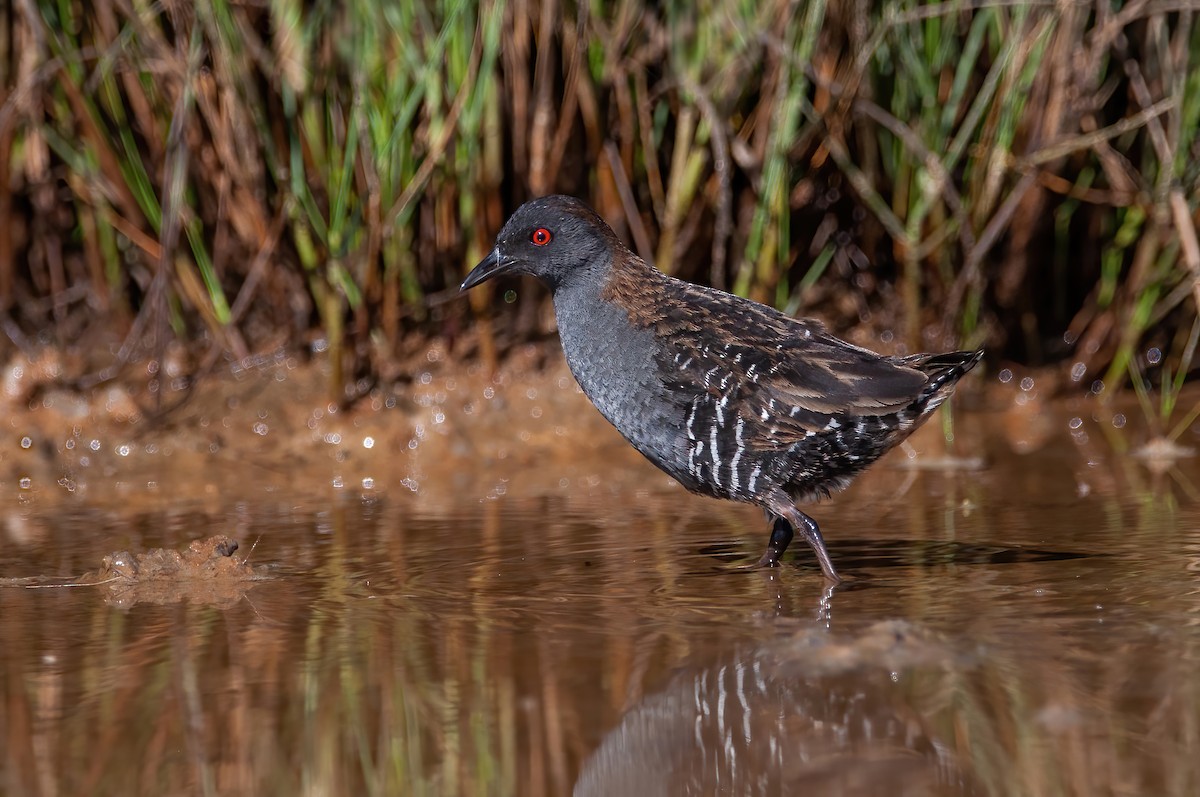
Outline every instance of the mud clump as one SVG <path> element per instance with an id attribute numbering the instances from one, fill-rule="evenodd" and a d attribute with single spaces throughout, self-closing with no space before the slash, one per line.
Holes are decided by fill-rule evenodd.
<path id="1" fill-rule="evenodd" d="M 139 554 L 119 550 L 106 555 L 99 570 L 87 573 L 76 580 L 77 585 L 107 586 L 109 604 L 125 608 L 141 603 L 168 604 L 184 601 L 221 607 L 236 604 L 254 584 L 268 577 L 265 567 L 254 567 L 236 553 L 239 547 L 237 542 L 223 535 L 216 535 L 205 539 L 193 541 L 184 552 L 158 548 Z"/>

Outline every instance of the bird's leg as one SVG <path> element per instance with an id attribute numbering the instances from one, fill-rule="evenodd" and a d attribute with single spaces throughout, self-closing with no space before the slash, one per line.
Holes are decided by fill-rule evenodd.
<path id="1" fill-rule="evenodd" d="M 757 567 L 774 567 L 778 565 L 779 558 L 784 552 L 793 538 L 793 530 L 791 524 L 781 516 L 775 516 L 772 530 L 767 549 L 759 561 Z"/>
<path id="2" fill-rule="evenodd" d="M 817 523 L 810 517 L 797 509 L 791 508 L 789 519 L 798 529 L 815 553 L 825 578 L 835 584 L 840 583 L 842 579 L 837 574 L 827 550 Z"/>
<path id="3" fill-rule="evenodd" d="M 813 550 L 821 567 L 824 577 L 833 584 L 841 583 L 841 579 L 837 574 L 827 550 L 817 523 L 810 517 L 796 508 L 789 497 L 781 493 L 770 497 L 767 507 L 775 519 L 770 540 L 766 551 L 759 562 L 759 566 L 769 567 L 775 565 L 793 537 L 793 529 L 798 530 Z"/>

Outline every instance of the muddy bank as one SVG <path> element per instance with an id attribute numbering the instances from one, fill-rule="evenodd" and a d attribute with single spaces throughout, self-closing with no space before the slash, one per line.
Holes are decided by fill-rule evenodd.
<path id="1" fill-rule="evenodd" d="M 50 504 L 83 500 L 96 505 L 133 502 L 147 507 L 184 501 L 258 499 L 272 495 L 372 497 L 397 492 L 420 504 L 452 506 L 466 495 L 499 494 L 516 487 L 535 492 L 613 476 L 640 462 L 583 398 L 559 358 L 542 369 L 543 353 L 530 346 L 493 377 L 478 366 L 449 362 L 440 348 L 430 348 L 409 384 L 392 391 L 377 390 L 343 411 L 327 401 L 328 365 L 283 355 L 248 368 L 236 368 L 201 381 L 180 407 L 159 420 L 150 418 L 150 400 L 122 386 L 108 386 L 86 394 L 51 386 L 26 384 L 39 378 L 37 363 L 9 364 L 3 401 L 3 439 L 0 443 L 0 490 L 24 503 Z M 183 399 L 181 392 L 164 396 L 164 405 Z"/>

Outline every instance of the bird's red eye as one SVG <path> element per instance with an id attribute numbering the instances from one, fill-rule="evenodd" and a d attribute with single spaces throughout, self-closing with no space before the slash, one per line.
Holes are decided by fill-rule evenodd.
<path id="1" fill-rule="evenodd" d="M 546 246 L 552 239 L 552 233 L 547 229 L 542 227 L 534 230 L 531 234 L 530 241 L 537 246 Z"/>

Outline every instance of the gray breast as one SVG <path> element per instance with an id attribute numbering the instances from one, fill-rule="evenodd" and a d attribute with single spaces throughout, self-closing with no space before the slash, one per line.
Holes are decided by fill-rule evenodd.
<path id="1" fill-rule="evenodd" d="M 631 324 L 625 311 L 614 304 L 564 292 L 555 296 L 555 308 L 561 341 L 569 367 L 584 392 L 605 418 L 639 451 L 669 472 L 676 456 L 674 442 L 679 436 L 683 419 L 670 417 L 671 404 L 666 399 L 662 382 L 657 373 L 655 353 L 659 344 L 651 330 Z"/>

